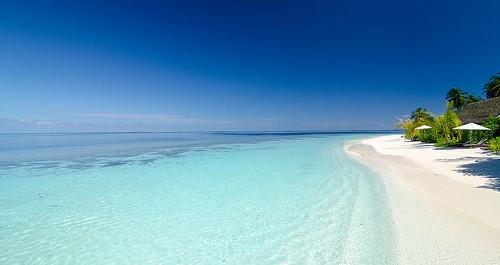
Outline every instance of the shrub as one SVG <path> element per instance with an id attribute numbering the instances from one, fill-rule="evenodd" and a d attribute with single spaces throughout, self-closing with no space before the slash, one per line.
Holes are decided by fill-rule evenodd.
<path id="1" fill-rule="evenodd" d="M 450 145 L 454 145 L 459 143 L 461 141 L 457 138 L 451 138 L 451 140 L 447 143 Z"/>
<path id="2" fill-rule="evenodd" d="M 408 119 L 404 120 L 400 120 L 398 124 L 397 123 L 397 127 L 403 130 L 404 136 L 406 139 L 415 140 L 416 138 L 416 132 L 415 128 L 418 127 L 411 119 Z"/>
<path id="3" fill-rule="evenodd" d="M 430 130 L 425 130 L 418 132 L 418 139 L 423 142 L 428 143 L 434 143 L 436 142 L 436 138 L 434 133 Z"/>
<path id="4" fill-rule="evenodd" d="M 500 118 L 494 116 L 490 116 L 486 121 L 482 123 L 483 126 L 488 128 L 492 130 L 490 131 L 482 131 L 478 133 L 478 138 L 480 139 L 484 138 L 488 139 L 500 136 Z"/>
<path id="5" fill-rule="evenodd" d="M 498 137 L 491 139 L 489 142 L 489 149 L 494 152 L 496 153 L 500 153 L 500 137 Z"/>
<path id="6" fill-rule="evenodd" d="M 448 143 L 445 138 L 438 138 L 436 143 L 435 146 L 438 147 L 444 147 L 448 145 Z"/>
<path id="7" fill-rule="evenodd" d="M 459 130 L 453 130 L 453 128 L 461 125 L 461 122 L 453 108 L 453 104 L 450 102 L 447 106 L 446 112 L 434 119 L 433 126 L 433 132 L 437 142 L 436 146 L 445 146 L 453 143 L 460 142 L 462 138 L 462 132 Z"/>
<path id="8" fill-rule="evenodd" d="M 400 119 L 396 127 L 402 129 L 406 139 L 415 140 L 428 141 L 432 142 L 432 138 L 434 138 L 433 134 L 427 130 L 423 130 L 419 131 L 414 129 L 422 125 L 427 125 L 432 124 L 433 120 L 433 115 L 424 108 L 420 107 L 413 111 L 410 118 L 404 120 Z"/>

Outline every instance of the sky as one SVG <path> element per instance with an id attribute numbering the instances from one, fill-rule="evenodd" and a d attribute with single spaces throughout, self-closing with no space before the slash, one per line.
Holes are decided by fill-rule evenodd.
<path id="1" fill-rule="evenodd" d="M 500 70 L 500 23 L 498 19 L 500 1 L 425 1 L 366 1 L 356 0 L 334 1 L 80 1 L 8 1 L 0 1 L 0 132 L 67 132 L 253 130 L 336 130 L 393 129 L 397 119 L 409 114 L 417 107 L 424 107 L 437 115 L 444 110 L 446 92 L 453 86 L 477 95 L 488 78 Z"/>

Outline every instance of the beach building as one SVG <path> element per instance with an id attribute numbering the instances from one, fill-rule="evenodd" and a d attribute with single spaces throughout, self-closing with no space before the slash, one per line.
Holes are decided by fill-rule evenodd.
<path id="1" fill-rule="evenodd" d="M 457 113 L 460 119 L 464 123 L 468 123 L 472 122 L 477 123 L 481 123 L 488 119 L 491 116 L 496 116 L 500 115 L 500 97 L 495 97 L 497 98 L 492 98 L 469 104 L 465 106 Z"/>

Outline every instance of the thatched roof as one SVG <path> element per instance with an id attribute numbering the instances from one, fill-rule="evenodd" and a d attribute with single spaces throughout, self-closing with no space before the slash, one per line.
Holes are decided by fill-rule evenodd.
<path id="1" fill-rule="evenodd" d="M 500 96 L 495 98 L 489 99 L 469 104 L 464 107 L 457 113 L 459 118 L 463 123 L 467 123 L 471 122 L 480 123 L 487 119 L 491 116 L 498 116 L 500 113 Z"/>

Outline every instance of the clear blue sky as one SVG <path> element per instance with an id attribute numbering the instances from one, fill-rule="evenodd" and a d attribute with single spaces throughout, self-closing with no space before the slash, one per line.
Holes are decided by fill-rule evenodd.
<path id="1" fill-rule="evenodd" d="M 250 130 L 392 129 L 396 116 L 404 116 L 420 105 L 435 113 L 443 111 L 446 91 L 454 86 L 479 95 L 483 85 L 491 75 L 500 70 L 500 42 L 499 1 L 344 1 L 214 1 L 81 1 L 0 1 L 0 132 L 125 131 Z"/>

